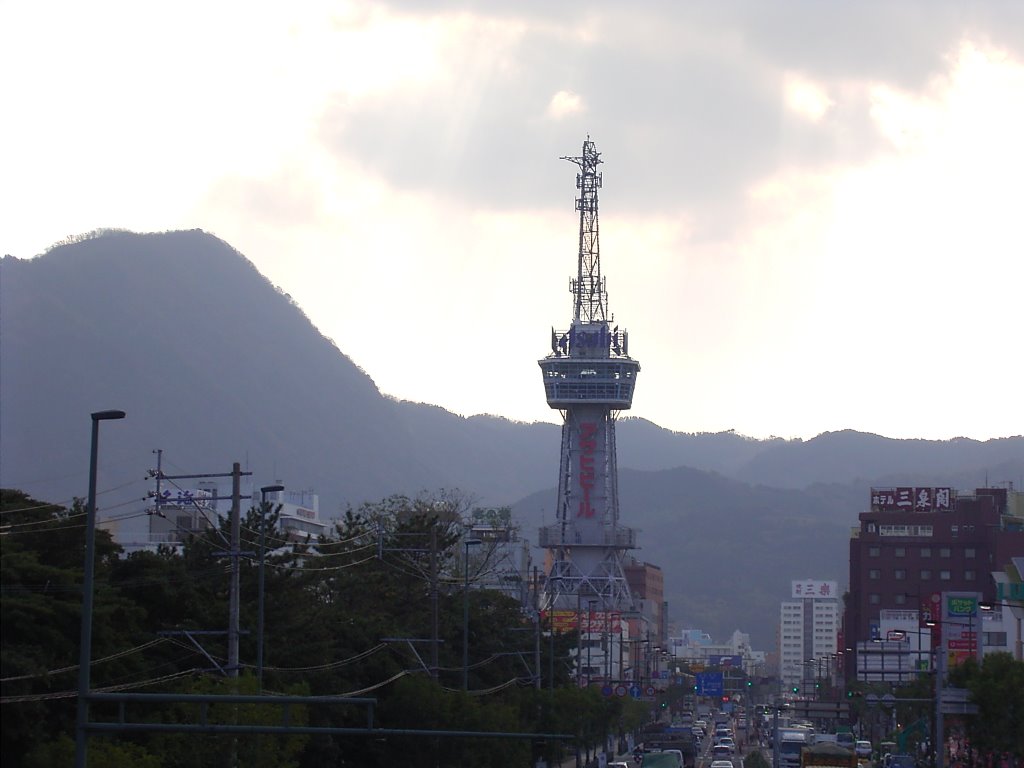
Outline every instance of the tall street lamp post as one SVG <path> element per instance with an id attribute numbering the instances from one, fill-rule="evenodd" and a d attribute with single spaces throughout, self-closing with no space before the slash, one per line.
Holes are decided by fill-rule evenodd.
<path id="1" fill-rule="evenodd" d="M 284 490 L 284 485 L 276 484 L 261 487 L 260 532 L 258 568 L 258 616 L 257 639 L 257 667 L 258 689 L 262 693 L 263 685 L 264 626 L 265 612 L 265 572 L 264 568 L 265 554 L 265 539 L 267 504 L 267 494 L 279 492 Z"/>
<path id="2" fill-rule="evenodd" d="M 126 415 L 124 411 L 116 410 L 92 412 L 91 445 L 88 496 L 86 514 L 86 529 L 85 554 L 78 681 L 75 768 L 85 768 L 87 756 L 86 726 L 88 718 L 88 703 L 87 698 L 90 686 L 91 640 L 94 578 L 98 437 L 99 421 L 124 419 Z"/>
<path id="3" fill-rule="evenodd" d="M 468 691 L 468 655 L 469 633 L 469 561 L 468 557 L 469 547 L 483 544 L 482 539 L 468 538 L 463 540 L 464 552 L 464 563 L 463 628 L 463 674 L 462 685 L 463 691 Z"/>

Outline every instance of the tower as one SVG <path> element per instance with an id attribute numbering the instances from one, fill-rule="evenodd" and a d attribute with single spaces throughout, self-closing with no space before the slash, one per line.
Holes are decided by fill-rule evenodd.
<path id="1" fill-rule="evenodd" d="M 551 609 L 576 610 L 590 602 L 598 601 L 602 612 L 633 609 L 633 601 L 623 569 L 623 552 L 636 546 L 635 530 L 619 525 L 615 423 L 619 411 L 630 409 L 639 363 L 628 356 L 628 334 L 617 326 L 610 327 L 605 284 L 600 265 L 598 190 L 602 185 L 602 175 L 596 169 L 602 161 L 588 135 L 580 157 L 562 157 L 577 165 L 579 236 L 577 275 L 571 282 L 575 311 L 568 331 L 552 331 L 550 355 L 539 361 L 548 405 L 563 414 L 556 522 L 539 530 L 539 544 L 549 551 L 551 564 L 546 583 L 547 603 Z"/>

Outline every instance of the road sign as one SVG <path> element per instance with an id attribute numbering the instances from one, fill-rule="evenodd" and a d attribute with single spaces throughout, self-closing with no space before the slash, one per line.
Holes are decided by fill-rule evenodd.
<path id="1" fill-rule="evenodd" d="M 794 701 L 791 706 L 791 711 L 795 714 L 812 719 L 817 718 L 821 719 L 832 718 L 846 718 L 849 714 L 849 704 L 845 701 Z"/>
<path id="2" fill-rule="evenodd" d="M 705 696 L 720 696 L 724 695 L 724 681 L 722 672 L 704 672 L 696 675 L 697 694 Z"/>

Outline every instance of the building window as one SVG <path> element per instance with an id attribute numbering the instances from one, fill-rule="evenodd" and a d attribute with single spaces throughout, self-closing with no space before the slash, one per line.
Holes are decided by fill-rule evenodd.
<path id="1" fill-rule="evenodd" d="M 920 558 L 930 558 L 932 554 L 931 547 L 922 547 L 920 550 Z"/>
<path id="2" fill-rule="evenodd" d="M 880 569 L 870 569 L 868 573 L 869 579 L 874 580 L 880 579 Z"/>
<path id="3" fill-rule="evenodd" d="M 976 578 L 976 571 L 972 570 L 966 570 L 964 573 L 964 579 L 967 581 L 974 581 Z"/>
<path id="4" fill-rule="evenodd" d="M 869 596 L 869 604 L 876 605 L 880 603 L 880 595 L 876 593 L 870 593 Z"/>
<path id="5" fill-rule="evenodd" d="M 930 580 L 932 577 L 932 571 L 929 569 L 922 569 L 920 572 L 920 579 L 924 581 Z"/>
<path id="6" fill-rule="evenodd" d="M 1007 632 L 983 632 L 982 647 L 1006 647 L 1007 643 Z"/>
<path id="7" fill-rule="evenodd" d="M 900 594 L 895 595 L 895 604 L 900 605 L 904 605 L 906 602 L 906 595 L 902 593 L 898 593 Z"/>
<path id="8" fill-rule="evenodd" d="M 906 549 L 903 547 L 895 547 L 894 550 L 894 556 L 898 558 L 903 558 L 906 554 Z"/>
<path id="9" fill-rule="evenodd" d="M 894 580 L 906 580 L 906 569 L 894 569 Z"/>
<path id="10" fill-rule="evenodd" d="M 869 557 L 880 557 L 880 548 L 876 546 L 868 547 L 868 553 Z"/>
<path id="11" fill-rule="evenodd" d="M 951 580 L 951 572 L 948 570 L 941 570 L 939 576 L 940 580 L 947 581 Z"/>
<path id="12" fill-rule="evenodd" d="M 958 536 L 959 531 L 959 527 L 956 525 L 952 525 L 951 528 L 951 535 L 955 537 Z"/>
<path id="13" fill-rule="evenodd" d="M 964 549 L 964 557 L 972 559 L 976 557 L 976 549 L 972 547 L 968 547 Z"/>
<path id="14" fill-rule="evenodd" d="M 950 548 L 946 547 L 942 547 L 939 551 L 939 556 L 942 558 L 948 558 L 951 556 L 951 552 Z"/>

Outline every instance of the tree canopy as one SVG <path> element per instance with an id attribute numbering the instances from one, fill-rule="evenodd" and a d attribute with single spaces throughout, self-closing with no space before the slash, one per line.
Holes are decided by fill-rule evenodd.
<path id="1" fill-rule="evenodd" d="M 576 636 L 558 635 L 543 642 L 540 670 L 534 669 L 534 624 L 517 599 L 472 584 L 490 556 L 485 545 L 469 564 L 459 538 L 465 503 L 455 495 L 420 498 L 394 497 L 346 511 L 331 539 L 289 541 L 268 524 L 265 540 L 265 637 L 262 691 L 271 694 L 375 697 L 374 723 L 380 728 L 575 734 L 583 746 L 594 746 L 607 734 L 637 726 L 647 709 L 633 701 L 609 700 L 570 685 L 568 660 Z M 259 692 L 256 670 L 258 571 L 255 556 L 241 559 L 240 676 L 226 677 L 227 644 L 221 633 L 228 623 L 229 558 L 223 556 L 229 527 L 225 520 L 219 528 L 196 533 L 178 551 L 168 547 L 125 555 L 102 528 L 98 529 L 91 690 L 186 693 Z M 37 501 L 17 491 L 4 490 L 0 498 L 2 591 L 2 759 L 11 768 L 61 764 L 73 750 L 85 517 L 80 502 L 67 509 Z M 437 765 L 518 766 L 573 746 L 519 739 L 439 738 L 340 736 L 241 736 L 236 739 L 160 732 L 90 738 L 91 765 L 166 768 L 224 764 L 228 748 L 246 765 L 303 768 L 326 764 L 382 764 L 400 759 L 403 766 Z M 289 711 L 291 723 L 354 728 L 367 724 L 365 707 L 349 706 L 302 706 Z M 280 708 L 261 705 L 211 706 L 205 716 L 209 722 L 275 723 Z M 126 705 L 126 715 L 150 722 L 195 722 L 200 715 L 194 704 Z M 252 553 L 259 549 L 261 517 L 273 523 L 277 511 L 270 507 L 250 510 L 242 521 L 242 551 Z M 462 691 L 463 600 L 469 598 L 469 690 Z M 92 720 L 111 720 L 117 715 L 114 705 L 92 704 Z M 542 674 L 543 689 L 534 688 L 535 674 Z"/>

